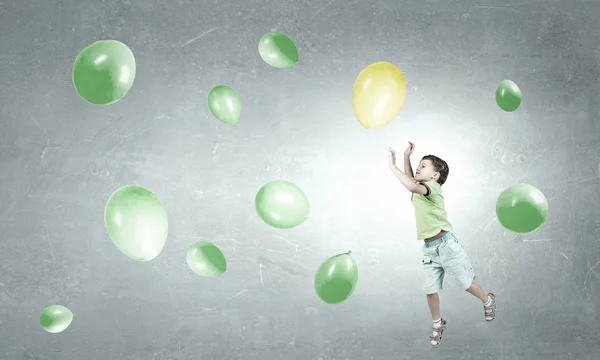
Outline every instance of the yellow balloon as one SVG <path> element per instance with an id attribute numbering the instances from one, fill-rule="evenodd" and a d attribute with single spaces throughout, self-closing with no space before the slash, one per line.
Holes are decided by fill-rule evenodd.
<path id="1" fill-rule="evenodd" d="M 357 78 L 354 84 L 352 98 L 353 108 L 358 121 L 364 128 L 371 129 L 375 129 L 380 128 L 390 123 L 397 115 L 403 106 L 406 98 L 406 82 L 403 74 L 397 67 L 390 63 L 386 62 L 376 62 L 363 69 Z"/>

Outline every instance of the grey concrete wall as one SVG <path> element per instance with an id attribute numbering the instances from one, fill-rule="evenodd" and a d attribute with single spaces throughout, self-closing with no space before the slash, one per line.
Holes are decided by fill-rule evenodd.
<path id="1" fill-rule="evenodd" d="M 600 1 L 392 1 L 165 1 L 143 0 L 113 1 L 3 1 L 0 9 L 0 358 L 49 360 L 316 359 L 599 359 L 600 292 L 599 119 Z M 447 160 L 452 171 L 444 188 L 449 216 L 476 269 L 480 285 L 498 296 L 497 320 L 485 324 L 480 301 L 454 287 L 450 278 L 441 294 L 442 315 L 450 322 L 442 347 L 432 350 L 428 342 L 430 317 L 421 287 L 421 258 L 410 197 L 387 168 L 386 149 L 390 145 L 402 152 L 408 140 L 416 142 L 415 160 L 431 152 Z M 169 215 L 169 236 L 163 252 L 153 261 L 139 264 L 123 255 L 112 243 L 104 230 L 103 211 L 108 197 L 116 188 L 133 182 L 149 188 L 161 199 Z M 85 103 L 74 90 L 70 75 L 74 59 L 85 46 L 102 38 L 126 42 L 137 58 L 137 76 L 132 90 L 123 101 L 103 108 Z M 385 128 L 365 131 L 356 121 L 351 104 L 352 85 L 361 69 L 375 61 L 391 61 L 405 73 L 408 89 L 406 104 L 397 118 Z M 304 189 L 311 202 L 311 217 L 298 228 L 278 231 L 263 224 L 254 211 L 254 195 L 263 184 L 274 179 L 288 179 Z M 518 236 L 504 230 L 495 218 L 495 200 L 503 189 L 516 182 L 532 183 L 547 195 L 550 211 L 546 224 L 533 233 Z M 313 292 L 313 275 L 321 260 L 351 249 L 361 275 L 352 299 L 338 306 L 324 305 Z M 217 279 L 201 279 L 186 266 L 185 252 L 192 243 L 210 240 L 222 249 L 228 260 L 228 272 Z M 261 35 L 273 30 L 284 32 L 296 42 L 301 56 L 297 65 L 289 69 L 272 69 L 260 59 L 257 48 Z M 205 104 L 208 90 L 220 83 L 236 88 L 245 105 L 236 128 L 213 120 Z M 39 313 L 50 304 L 67 305 L 76 315 L 71 327 L 59 334 L 47 334 L 39 325 Z M 524 95 L 521 109 L 505 114 L 495 105 L 494 90 L 505 77 L 518 83 Z"/>

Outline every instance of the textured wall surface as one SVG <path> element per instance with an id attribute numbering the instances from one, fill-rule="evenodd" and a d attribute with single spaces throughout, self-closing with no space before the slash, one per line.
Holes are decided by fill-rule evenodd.
<path id="1" fill-rule="evenodd" d="M 599 122 L 600 1 L 492 0 L 482 3 L 476 1 L 318 0 L 311 1 L 1 0 L 0 11 L 0 359 L 97 360 L 270 359 L 332 360 L 359 359 L 599 359 L 600 289 Z M 449 325 L 442 347 L 433 350 L 429 344 L 430 317 L 421 285 L 421 254 L 410 196 L 387 168 L 387 146 L 394 146 L 400 154 L 409 140 L 416 142 L 415 161 L 432 152 L 450 163 L 450 176 L 444 188 L 449 216 L 476 269 L 480 285 L 498 296 L 498 317 L 486 324 L 480 301 L 448 283 L 440 296 L 442 312 Z M 161 199 L 169 215 L 169 236 L 163 252 L 152 262 L 136 262 L 123 255 L 108 238 L 102 216 L 107 199 L 115 189 L 132 182 L 149 188 Z M 123 101 L 104 107 L 89 105 L 76 94 L 70 77 L 74 59 L 85 46 L 100 39 L 118 39 L 129 46 L 137 58 L 137 74 L 133 88 Z M 358 125 L 351 106 L 352 85 L 361 69 L 376 61 L 391 61 L 405 73 L 408 89 L 406 104 L 394 122 L 379 130 L 367 130 Z M 293 230 L 274 230 L 260 221 L 254 209 L 255 192 L 266 182 L 282 178 L 300 185 L 311 201 L 310 219 Z M 532 183 L 547 196 L 550 210 L 546 224 L 531 234 L 517 235 L 504 230 L 495 218 L 495 201 L 502 190 L 516 182 Z M 351 250 L 361 272 L 358 287 L 350 300 L 338 306 L 325 305 L 314 295 L 313 274 L 324 258 Z M 184 257 L 189 246 L 198 240 L 214 242 L 228 258 L 228 271 L 219 278 L 203 279 L 190 272 Z M 260 36 L 274 29 L 289 35 L 297 44 L 301 60 L 291 69 L 275 69 L 262 62 L 257 50 Z M 212 86 L 223 83 L 237 90 L 245 105 L 237 127 L 218 123 L 207 110 L 206 97 Z M 76 315 L 70 327 L 61 334 L 47 334 L 39 325 L 40 312 L 50 304 L 64 304 Z M 506 78 L 516 81 L 523 93 L 523 105 L 513 113 L 502 112 L 495 103 L 495 87 Z"/>

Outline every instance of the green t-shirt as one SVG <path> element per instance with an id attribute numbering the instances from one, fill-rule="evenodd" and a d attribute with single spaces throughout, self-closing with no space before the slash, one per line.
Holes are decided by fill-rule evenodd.
<path id="1" fill-rule="evenodd" d="M 435 180 L 422 183 L 430 190 L 427 196 L 416 193 L 412 194 L 412 202 L 415 208 L 416 223 L 418 240 L 423 240 L 434 236 L 443 231 L 452 231 L 452 226 L 447 217 L 448 217 L 445 209 L 441 186 Z"/>

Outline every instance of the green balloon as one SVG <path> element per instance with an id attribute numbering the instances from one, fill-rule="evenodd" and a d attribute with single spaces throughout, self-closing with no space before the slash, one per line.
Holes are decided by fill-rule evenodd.
<path id="1" fill-rule="evenodd" d="M 217 85 L 212 89 L 208 95 L 208 108 L 216 119 L 226 124 L 231 124 L 235 125 L 238 121 L 242 110 L 242 102 L 238 94 L 230 87 L 223 85 Z"/>
<path id="2" fill-rule="evenodd" d="M 51 305 L 43 310 L 40 316 L 40 324 L 47 332 L 52 333 L 59 333 L 63 331 L 69 327 L 72 322 L 73 318 L 73 314 L 71 310 L 61 305 Z"/>
<path id="3" fill-rule="evenodd" d="M 73 83 L 78 94 L 87 102 L 97 105 L 106 105 L 114 103 L 122 99 L 131 90 L 136 74 L 136 63 L 134 55 L 127 45 L 115 40 L 102 40 L 89 45 L 81 51 L 74 62 L 72 74 Z"/>
<path id="4" fill-rule="evenodd" d="M 348 253 L 336 255 L 325 260 L 319 267 L 316 272 L 314 280 L 314 288 L 319 298 L 326 303 L 331 304 L 336 304 L 344 302 L 351 296 L 355 289 L 358 279 L 358 272 L 357 265 L 351 255 L 350 250 Z"/>
<path id="5" fill-rule="evenodd" d="M 167 214 L 160 200 L 149 190 L 143 187 L 135 185 L 127 185 L 116 190 L 110 197 L 106 205 L 104 215 L 105 226 L 109 236 L 118 249 L 133 260 L 140 261 L 150 261 L 160 254 L 165 244 L 168 233 L 168 219 Z"/>
<path id="6" fill-rule="evenodd" d="M 284 34 L 276 32 L 266 33 L 260 40 L 259 45 L 259 53 L 262 59 L 268 64 L 277 68 L 289 68 L 298 62 L 299 57 L 297 48 L 292 39 Z"/>
<path id="7" fill-rule="evenodd" d="M 507 112 L 511 112 L 516 110 L 520 106 L 521 102 L 521 91 L 517 85 L 513 81 L 509 80 L 504 80 L 499 85 L 496 90 L 496 101 L 499 107 L 503 110 Z"/>
<path id="8" fill-rule="evenodd" d="M 216 277 L 225 273 L 227 265 L 225 257 L 219 248 L 212 244 L 207 242 L 198 242 L 190 247 L 187 253 L 187 264 L 194 273 L 202 277 Z"/>
<path id="9" fill-rule="evenodd" d="M 542 192 L 538 189 L 531 185 L 525 184 L 516 184 L 503 191 L 497 200 L 496 207 L 496 211 L 497 217 L 501 225 L 508 230 L 517 233 L 528 233 L 540 227 L 546 220 L 548 213 L 548 205 L 547 200 Z"/>
<path id="10" fill-rule="evenodd" d="M 278 229 L 288 229 L 293 228 L 301 224 L 308 218 L 310 211 L 310 205 L 306 196 L 300 188 L 291 182 L 280 180 L 276 180 L 265 184 L 258 192 L 255 199 L 255 207 L 258 215 L 266 224 Z"/>

